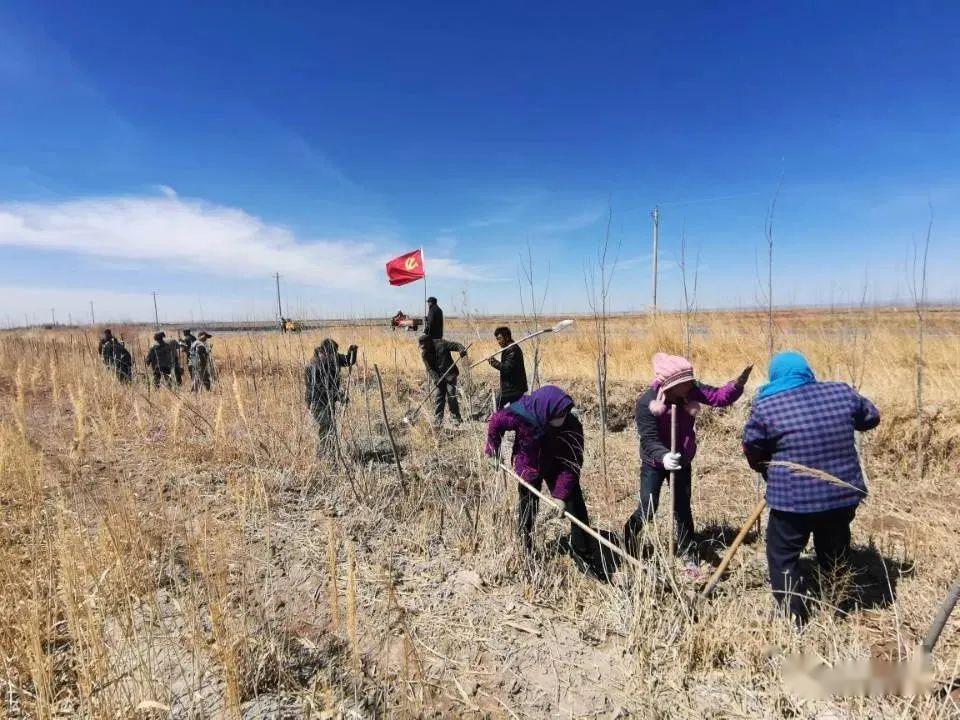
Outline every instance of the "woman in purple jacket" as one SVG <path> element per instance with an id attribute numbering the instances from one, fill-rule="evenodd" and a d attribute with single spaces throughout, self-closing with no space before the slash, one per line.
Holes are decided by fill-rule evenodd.
<path id="1" fill-rule="evenodd" d="M 716 408 L 732 405 L 742 394 L 744 386 L 752 370 L 752 365 L 745 368 L 737 379 L 719 388 L 696 382 L 692 364 L 682 357 L 658 353 L 653 358 L 654 379 L 650 387 L 638 397 L 635 408 L 635 420 L 640 444 L 640 493 L 638 506 L 624 526 L 624 542 L 626 549 L 634 555 L 638 553 L 637 538 L 646 523 L 656 512 L 662 486 L 672 470 L 675 474 L 675 524 L 677 554 L 688 557 L 693 564 L 697 562 L 694 541 L 694 527 L 691 506 L 691 465 L 697 450 L 695 419 L 702 403 Z M 670 452 L 671 430 L 670 406 L 677 406 L 677 452 Z"/>
<path id="2" fill-rule="evenodd" d="M 554 386 L 544 386 L 529 395 L 523 397 L 493 415 L 489 420 L 485 453 L 489 457 L 497 457 L 504 433 L 511 431 L 515 433 L 512 456 L 515 472 L 524 480 L 539 490 L 545 481 L 552 496 L 562 508 L 559 514 L 562 518 L 564 510 L 589 526 L 589 519 L 580 484 L 580 473 L 583 460 L 584 437 L 582 424 L 572 412 L 575 403 L 563 390 Z M 582 529 L 571 523 L 571 555 L 581 569 L 597 577 L 604 577 L 598 565 L 596 546 Z M 519 484 L 518 534 L 527 553 L 532 552 L 532 531 L 538 507 L 538 497 Z"/>

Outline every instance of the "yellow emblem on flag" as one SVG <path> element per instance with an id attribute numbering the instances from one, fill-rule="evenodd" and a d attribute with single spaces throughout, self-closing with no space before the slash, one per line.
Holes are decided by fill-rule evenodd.
<path id="1" fill-rule="evenodd" d="M 412 271 L 416 270 L 418 266 L 417 259 L 414 257 L 408 257 L 405 262 L 404 266 L 407 271 Z"/>

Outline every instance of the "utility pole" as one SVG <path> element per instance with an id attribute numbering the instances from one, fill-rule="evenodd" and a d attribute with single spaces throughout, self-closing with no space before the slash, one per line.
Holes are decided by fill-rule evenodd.
<path id="1" fill-rule="evenodd" d="M 55 308 L 51 308 L 52 325 L 56 326 Z"/>
<path id="2" fill-rule="evenodd" d="M 153 302 L 155 314 L 155 326 L 158 331 L 160 328 L 157 305 L 157 294 L 155 290 L 152 294 L 153 298 Z"/>
<path id="3" fill-rule="evenodd" d="M 94 304 L 92 300 L 89 302 L 90 310 L 91 324 L 92 326 L 96 324 L 95 320 L 94 309 Z"/>
<path id="4" fill-rule="evenodd" d="M 653 221 L 653 240 L 652 263 L 652 306 L 655 313 L 657 309 L 658 264 L 659 237 L 660 217 L 659 208 L 657 205 L 650 214 Z"/>
<path id="5" fill-rule="evenodd" d="M 280 289 L 280 285 L 279 281 L 280 277 L 279 273 L 275 273 L 276 287 L 277 300 L 278 314 L 278 322 L 282 322 L 283 315 L 282 312 L 281 300 Z"/>

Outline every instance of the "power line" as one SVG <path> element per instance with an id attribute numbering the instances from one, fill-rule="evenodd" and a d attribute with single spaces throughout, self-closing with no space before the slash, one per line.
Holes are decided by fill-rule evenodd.
<path id="1" fill-rule="evenodd" d="M 275 273 L 276 287 L 277 304 L 278 310 L 278 321 L 282 322 L 283 315 L 282 311 L 280 289 L 280 277 L 279 273 Z"/>

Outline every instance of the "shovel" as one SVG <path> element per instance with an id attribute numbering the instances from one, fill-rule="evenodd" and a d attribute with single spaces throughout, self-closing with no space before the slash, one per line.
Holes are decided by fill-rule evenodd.
<path id="1" fill-rule="evenodd" d="M 941 605 L 933 622 L 921 645 L 921 650 L 927 655 L 931 654 L 952 612 L 960 599 L 960 579 L 958 579 Z"/>
<path id="2" fill-rule="evenodd" d="M 550 333 L 559 333 L 574 323 L 573 319 L 566 319 L 549 328 L 543 329 L 529 334 L 513 342 L 502 348 L 500 348 L 486 357 L 471 364 L 468 368 L 472 369 L 488 361 L 500 353 L 504 351 L 536 337 Z"/>

